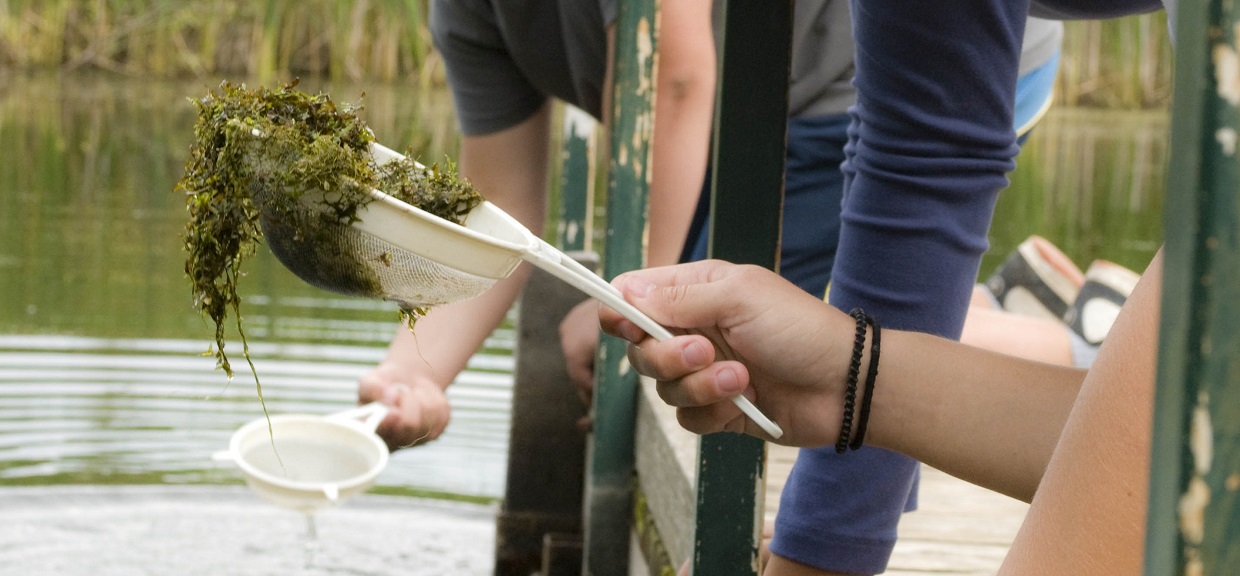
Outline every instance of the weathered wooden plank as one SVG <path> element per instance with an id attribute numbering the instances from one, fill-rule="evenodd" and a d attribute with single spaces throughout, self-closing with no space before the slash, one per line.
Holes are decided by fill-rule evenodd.
<path id="1" fill-rule="evenodd" d="M 653 520 L 672 563 L 682 562 L 691 556 L 693 549 L 694 520 L 697 437 L 677 425 L 673 409 L 662 402 L 655 393 L 653 380 L 642 378 L 638 415 L 636 465 L 641 490 L 654 513 Z"/>
<path id="2" fill-rule="evenodd" d="M 507 472 L 504 499 L 497 518 L 495 574 L 502 576 L 528 574 L 545 562 L 545 537 L 549 534 L 579 535 L 582 530 L 582 491 L 586 440 L 575 423 L 586 412 L 565 372 L 562 353 L 558 338 L 558 325 L 569 310 L 586 297 L 581 292 L 543 270 L 533 270 L 525 286 L 519 305 L 520 321 L 518 327 Z M 597 263 L 593 256 L 579 255 L 584 264 L 592 269 Z"/>
<path id="3" fill-rule="evenodd" d="M 887 576 L 944 575 L 993 575 L 998 569 L 1024 518 L 1028 505 L 1008 497 L 955 478 L 933 468 L 922 466 L 918 510 L 904 515 L 899 526 L 899 538 L 886 572 Z M 768 453 L 767 521 L 774 520 L 782 486 L 796 454 L 796 449 L 772 445 Z"/>
<path id="4" fill-rule="evenodd" d="M 993 576 L 997 571 L 1007 551 L 1007 546 L 980 546 L 957 543 L 930 543 L 913 540 L 900 540 L 885 575 L 890 576 L 909 576 L 917 574 L 987 576 Z"/>

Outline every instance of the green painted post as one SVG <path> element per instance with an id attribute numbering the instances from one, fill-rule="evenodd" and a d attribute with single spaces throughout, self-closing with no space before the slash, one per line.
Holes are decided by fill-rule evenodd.
<path id="1" fill-rule="evenodd" d="M 1240 8 L 1228 0 L 1180 2 L 1171 161 L 1165 215 L 1167 233 L 1161 321 L 1158 385 L 1156 395 L 1145 569 L 1147 575 L 1235 575 L 1240 562 L 1240 302 L 1240 164 L 1236 158 L 1240 120 Z"/>
<path id="2" fill-rule="evenodd" d="M 604 276 L 610 278 L 643 265 L 643 241 L 646 224 L 646 201 L 650 171 L 650 142 L 653 126 L 654 53 L 657 23 L 657 0 L 620 0 L 618 7 L 613 77 L 614 85 L 611 115 L 611 158 L 608 187 Z M 616 338 L 602 338 L 596 365 L 596 382 L 593 409 L 593 432 L 589 447 L 586 495 L 585 574 L 593 576 L 627 575 L 635 471 L 634 436 L 636 418 L 637 376 L 625 361 L 626 343 Z"/>
<path id="3" fill-rule="evenodd" d="M 711 257 L 777 269 L 782 210 L 792 23 L 791 0 L 727 0 L 724 4 L 724 34 L 716 106 L 711 235 L 708 249 Z M 729 434 L 703 436 L 699 445 L 694 574 L 716 576 L 757 574 L 757 553 L 763 519 L 765 443 L 752 437 Z"/>
<path id="4" fill-rule="evenodd" d="M 592 216 L 595 155 L 593 133 L 597 123 L 590 115 L 574 107 L 566 106 L 563 113 L 562 134 L 560 192 L 560 204 L 559 217 L 556 222 L 559 247 L 567 252 L 590 250 L 592 237 Z"/>

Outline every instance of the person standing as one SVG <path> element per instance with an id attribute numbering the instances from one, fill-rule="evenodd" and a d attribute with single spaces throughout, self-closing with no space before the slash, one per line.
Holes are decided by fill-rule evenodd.
<path id="1" fill-rule="evenodd" d="M 610 93 L 610 65 L 616 13 L 615 0 L 577 2 L 554 0 L 512 3 L 477 0 L 432 0 L 429 23 L 436 48 L 443 57 L 462 135 L 458 169 L 491 201 L 540 235 L 545 215 L 551 98 L 576 106 L 607 124 Z M 810 293 L 821 298 L 829 281 L 839 229 L 844 176 L 838 167 L 845 158 L 849 106 L 854 103 L 852 38 L 848 4 L 841 0 L 800 0 L 796 3 L 787 163 L 788 179 L 780 272 Z M 704 254 L 705 226 L 690 227 L 706 174 L 715 80 L 715 34 L 711 0 L 662 2 L 658 46 L 659 50 L 647 261 L 651 265 L 672 264 L 685 255 Z M 524 267 L 479 298 L 434 309 L 418 322 L 416 336 L 400 326 L 383 361 L 358 380 L 359 402 L 379 400 L 395 408 L 376 430 L 394 450 L 437 438 L 449 423 L 451 408 L 444 391 L 510 307 L 525 279 Z M 907 480 L 890 484 L 897 489 L 865 490 L 854 502 L 866 502 L 865 509 L 834 512 L 832 502 L 820 503 L 833 518 L 832 530 L 857 536 L 857 546 L 823 545 L 821 532 L 809 548 L 833 548 L 832 556 L 805 558 L 826 570 L 849 572 L 881 571 L 890 554 L 898 515 L 912 504 Z M 571 373 L 581 385 L 588 385 L 598 332 L 595 306 L 585 306 L 572 313 L 561 330 Z M 885 486 L 880 480 L 892 475 L 886 465 L 856 460 L 828 464 L 814 480 L 819 488 Z"/>

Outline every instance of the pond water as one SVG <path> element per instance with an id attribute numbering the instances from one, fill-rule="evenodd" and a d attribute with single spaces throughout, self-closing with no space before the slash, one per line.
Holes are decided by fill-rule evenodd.
<path id="1" fill-rule="evenodd" d="M 9 77 L 0 86 L 0 230 L 0 504 L 7 526 L 0 530 L 0 564 L 28 574 L 66 574 L 94 565 L 96 573 L 381 573 L 398 569 L 424 574 L 488 574 L 493 501 L 503 493 L 510 405 L 512 320 L 495 332 L 449 392 L 454 408 L 452 424 L 436 443 L 395 454 L 371 494 L 320 516 L 316 550 L 300 515 L 264 506 L 243 488 L 237 470 L 211 461 L 237 427 L 263 415 L 252 379 L 238 357 L 239 343 L 230 343 L 238 376 L 231 384 L 206 355 L 214 327 L 191 309 L 180 234 L 186 220 L 183 195 L 175 192 L 191 137 L 195 111 L 187 99 L 202 95 L 216 81 L 157 82 L 105 77 Z M 1036 130 L 999 204 L 983 275 L 1030 233 L 1053 239 L 1082 266 L 1104 257 L 1139 270 L 1162 241 L 1161 209 L 1166 120 L 1162 113 L 1130 115 L 1057 110 Z M 354 406 L 356 378 L 379 360 L 398 322 L 394 305 L 335 296 L 301 283 L 261 248 L 242 283 L 244 323 L 270 412 L 330 414 Z M 387 146 L 413 149 L 424 159 L 438 159 L 455 146 L 449 103 L 443 94 L 426 94 L 409 87 L 365 86 L 365 118 Z M 364 88 L 305 85 L 302 89 L 328 91 L 338 100 L 357 101 Z M 115 556 L 125 546 L 146 559 Z M 447 505 L 423 497 L 465 500 Z"/>
<path id="2" fill-rule="evenodd" d="M 270 506 L 256 506 L 253 495 L 241 487 L 169 485 L 14 487 L 0 491 L 0 557 L 6 574 L 49 576 L 290 576 L 371 575 L 452 576 L 489 575 L 493 572 L 494 511 L 476 504 L 393 496 L 369 495 L 355 499 L 346 506 L 318 513 L 314 521 L 316 535 L 312 538 L 302 515 Z"/>
<path id="3" fill-rule="evenodd" d="M 7 155 L 0 167 L 0 500 L 7 528 L 0 531 L 0 565 L 25 574 L 244 574 L 343 573 L 489 574 L 494 500 L 502 494 L 506 467 L 513 341 L 511 323 L 497 331 L 450 392 L 454 409 L 452 425 L 437 443 L 396 453 L 371 492 L 402 500 L 371 505 L 361 498 L 319 515 L 321 550 L 308 565 L 300 543 L 306 539 L 305 520 L 297 513 L 268 507 L 243 488 L 240 474 L 230 465 L 212 462 L 212 453 L 225 449 L 235 428 L 264 415 L 237 341 L 229 343 L 238 377 L 229 384 L 207 351 L 215 328 L 192 309 L 180 234 L 187 219 L 183 194 L 175 191 L 193 134 L 194 109 L 189 100 L 217 82 L 163 83 L 94 77 L 12 77 L 0 84 L 0 147 Z M 340 297 L 304 285 L 260 248 L 241 283 L 245 326 L 270 412 L 328 414 L 356 405 L 356 377 L 378 362 L 399 321 L 394 305 Z M 453 142 L 448 101 L 407 88 L 366 87 L 364 116 L 390 147 L 414 146 L 427 158 L 438 158 Z M 420 497 L 457 498 L 461 522 L 445 523 L 443 510 L 427 513 Z M 473 557 L 460 570 L 443 568 L 442 562 L 461 560 L 461 554 L 427 553 L 454 547 Z M 334 90 L 335 99 L 357 101 L 362 87 Z"/>
<path id="4" fill-rule="evenodd" d="M 1164 111 L 1134 112 L 1053 108 L 1034 130 L 1017 161 L 1010 188 L 1001 194 L 990 231 L 991 248 L 981 265 L 983 278 L 1029 235 L 1039 234 L 1054 242 L 1084 270 L 1095 259 L 1107 259 L 1141 273 L 1165 238 L 1162 219 L 1167 156 L 1168 116 Z"/>

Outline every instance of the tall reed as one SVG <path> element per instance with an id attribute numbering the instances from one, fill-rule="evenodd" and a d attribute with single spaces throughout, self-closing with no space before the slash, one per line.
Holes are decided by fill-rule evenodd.
<path id="1" fill-rule="evenodd" d="M 268 80 L 280 75 L 326 75 L 336 79 L 357 80 L 367 78 L 389 81 L 404 77 L 418 77 L 431 51 L 425 27 L 428 0 L 358 0 L 350 3 L 331 0 L 91 0 L 4 0 L 0 14 L 0 69 L 99 68 L 131 75 L 173 76 L 242 75 Z"/>
<path id="2" fill-rule="evenodd" d="M 1171 100 L 1172 64 L 1170 41 L 1165 13 L 1161 12 L 1102 21 L 1075 21 L 1066 23 L 1062 58 L 1056 95 L 1058 104 L 1068 106 L 1089 106 L 1132 109 L 1165 107 Z"/>
<path id="3" fill-rule="evenodd" d="M 1163 214 L 1169 115 L 1160 110 L 1102 110 L 1056 107 L 1037 125 L 1017 160 L 1017 168 L 1010 176 L 1011 186 L 999 196 L 990 233 L 991 248 L 981 268 L 983 276 L 989 275 L 1012 250 L 1032 233 L 1050 238 L 1083 268 L 1098 257 L 1141 271 L 1164 240 Z"/>
<path id="4" fill-rule="evenodd" d="M 134 75 L 171 76 L 244 75 L 266 81 L 278 76 L 322 75 L 339 80 L 377 79 L 387 81 L 416 76 L 423 84 L 436 78 L 437 68 L 426 26 L 427 0 L 188 0 L 0 0 L 0 63 L 0 68 L 33 69 L 94 67 Z M 1067 22 L 1057 93 L 1058 104 L 1130 108 L 1164 107 L 1170 100 L 1171 82 L 1170 45 L 1165 16 L 1161 12 L 1106 21 Z"/>

